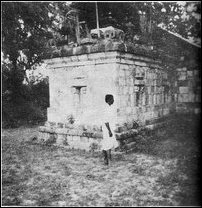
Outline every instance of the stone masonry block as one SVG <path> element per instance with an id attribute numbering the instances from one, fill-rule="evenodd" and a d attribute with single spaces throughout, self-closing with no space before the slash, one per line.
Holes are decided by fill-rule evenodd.
<path id="1" fill-rule="evenodd" d="M 187 67 L 183 67 L 182 69 L 183 71 L 187 71 Z"/>
<path id="2" fill-rule="evenodd" d="M 178 102 L 189 102 L 189 98 L 188 94 L 179 94 L 178 97 Z"/>
<path id="3" fill-rule="evenodd" d="M 187 87 L 179 87 L 179 92 L 182 93 L 188 93 L 189 92 L 189 88 Z"/>
<path id="4" fill-rule="evenodd" d="M 144 85 L 145 83 L 145 81 L 143 80 L 136 80 L 138 79 L 134 80 L 134 84 L 137 85 Z"/>
<path id="5" fill-rule="evenodd" d="M 146 98 L 144 94 L 142 96 L 142 105 L 145 106 L 146 104 Z"/>
<path id="6" fill-rule="evenodd" d="M 86 54 L 81 54 L 83 55 L 79 55 L 78 58 L 79 61 L 86 61 L 88 59 L 88 55 Z"/>
<path id="7" fill-rule="evenodd" d="M 69 131 L 69 129 L 63 128 L 57 128 L 56 130 L 55 128 L 55 133 L 60 134 L 67 134 Z"/>
<path id="8" fill-rule="evenodd" d="M 193 77 L 194 73 L 193 71 L 187 71 L 187 76 L 189 77 Z"/>
<path id="9" fill-rule="evenodd" d="M 199 74 L 199 70 L 194 70 L 194 76 L 198 76 Z"/>
<path id="10" fill-rule="evenodd" d="M 201 102 L 201 96 L 199 95 L 195 95 L 195 102 Z"/>
<path id="11" fill-rule="evenodd" d="M 188 70 L 187 69 L 186 67 L 181 67 L 183 68 L 179 68 L 175 69 L 179 72 Z"/>
<path id="12" fill-rule="evenodd" d="M 144 62 L 135 61 L 134 64 L 140 66 L 146 66 L 148 65 Z"/>
<path id="13" fill-rule="evenodd" d="M 184 72 L 180 72 L 178 75 L 178 80 L 186 80 L 186 74 L 188 73 Z"/>
<path id="14" fill-rule="evenodd" d="M 184 87 L 188 86 L 188 80 L 187 79 L 185 80 L 179 80 L 178 83 L 179 88 L 180 87 Z"/>
<path id="15" fill-rule="evenodd" d="M 149 105 L 152 105 L 153 103 L 153 96 L 151 95 L 149 95 L 149 100 L 148 98 L 149 102 Z"/>
<path id="16" fill-rule="evenodd" d="M 176 86 L 177 88 L 178 83 L 176 80 L 174 83 L 175 88 Z"/>
<path id="17" fill-rule="evenodd" d="M 57 127 L 62 128 L 64 127 L 64 124 L 59 122 L 57 123 Z"/>
<path id="18" fill-rule="evenodd" d="M 194 111 L 195 114 L 197 114 L 201 113 L 201 109 L 199 108 L 195 108 Z"/>
<path id="19" fill-rule="evenodd" d="M 188 94 L 189 102 L 194 102 L 195 95 L 191 93 Z"/>
<path id="20" fill-rule="evenodd" d="M 59 145 L 63 145 L 65 141 L 66 137 L 66 135 L 62 134 L 57 134 L 56 144 Z"/>
<path id="21" fill-rule="evenodd" d="M 81 142 L 84 143 L 89 143 L 89 138 L 87 137 L 80 137 Z"/>

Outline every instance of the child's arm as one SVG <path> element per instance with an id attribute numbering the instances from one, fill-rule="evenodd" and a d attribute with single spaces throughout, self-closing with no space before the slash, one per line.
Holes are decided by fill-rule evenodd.
<path id="1" fill-rule="evenodd" d="M 107 123 L 105 123 L 106 126 L 109 132 L 109 136 L 112 137 L 113 135 L 110 128 L 108 121 Z"/>

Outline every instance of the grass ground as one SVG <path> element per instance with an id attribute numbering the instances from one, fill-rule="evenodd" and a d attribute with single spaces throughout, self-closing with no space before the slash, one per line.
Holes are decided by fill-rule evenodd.
<path id="1" fill-rule="evenodd" d="M 37 134 L 37 127 L 28 128 L 23 127 L 15 129 L 8 129 L 2 130 L 2 205 L 28 206 L 200 206 L 199 193 L 199 163 L 200 147 L 198 131 L 200 124 L 198 118 L 187 116 L 180 116 L 168 122 L 166 126 L 155 131 L 149 132 L 141 132 L 145 139 L 138 145 L 135 151 L 128 153 L 113 153 L 113 161 L 109 167 L 103 166 L 103 159 L 100 153 L 87 153 L 80 151 L 66 149 L 53 146 L 38 145 L 29 142 L 29 138 Z"/>

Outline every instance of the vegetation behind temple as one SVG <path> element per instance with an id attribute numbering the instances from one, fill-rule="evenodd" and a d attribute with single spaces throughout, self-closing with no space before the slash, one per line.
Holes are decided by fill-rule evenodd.
<path id="1" fill-rule="evenodd" d="M 51 34 L 49 28 L 53 27 L 53 18 L 48 15 L 52 8 L 49 3 L 25 2 L 4 2 L 2 5 L 2 53 L 3 57 L 2 70 L 2 100 L 3 104 L 2 109 L 2 115 L 3 127 L 16 127 L 22 124 L 29 123 L 36 123 L 45 120 L 45 113 L 44 109 L 46 109 L 48 104 L 48 85 L 46 79 L 35 85 L 29 81 L 26 75 L 27 70 L 33 69 L 42 59 L 45 52 L 45 45 Z M 25 79 L 28 84 L 23 84 Z"/>
<path id="2" fill-rule="evenodd" d="M 37 82 L 32 81 L 28 84 L 22 84 L 23 77 L 24 78 L 22 74 L 18 73 L 13 81 L 11 74 L 6 68 L 7 66 L 3 65 L 2 70 L 2 76 L 3 74 L 2 81 L 3 81 L 2 86 L 3 86 L 2 91 L 2 122 L 3 120 L 2 127 L 5 128 L 13 127 L 11 128 L 19 127 L 20 125 L 33 124 L 37 124 L 46 121 L 47 112 L 46 112 L 49 105 L 49 94 L 48 79 L 44 77 L 41 81 Z"/>

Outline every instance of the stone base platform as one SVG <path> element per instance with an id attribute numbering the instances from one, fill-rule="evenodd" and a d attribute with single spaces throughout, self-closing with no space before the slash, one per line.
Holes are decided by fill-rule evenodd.
<path id="1" fill-rule="evenodd" d="M 52 124 L 51 122 L 47 122 L 44 126 L 39 126 L 39 135 L 38 142 L 41 143 L 50 144 L 64 147 L 68 149 L 76 149 L 88 151 L 94 151 L 92 152 L 100 151 L 101 147 L 100 143 L 102 142 L 103 136 L 101 129 L 93 127 L 85 128 L 82 126 L 64 125 L 66 124 L 56 123 Z M 141 126 L 137 125 L 137 123 L 129 123 L 122 126 L 118 126 L 115 134 L 116 138 L 119 143 L 119 149 L 121 149 L 128 145 L 127 150 L 132 148 L 131 144 L 138 143 L 140 139 L 139 135 L 139 131 L 146 129 L 154 129 L 165 125 L 168 118 L 164 117 L 165 118 L 157 118 L 152 120 L 146 121 L 145 125 Z"/>
<path id="2" fill-rule="evenodd" d="M 78 149 L 88 151 L 99 151 L 100 149 L 100 143 L 102 139 L 102 134 L 99 132 L 90 132 L 82 131 L 78 129 L 57 128 L 53 128 L 44 126 L 40 126 L 39 129 L 39 142 L 46 143 L 48 143 L 59 146 L 62 146 L 69 149 Z"/>

